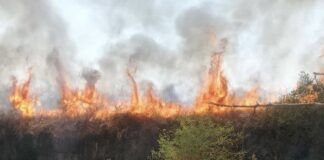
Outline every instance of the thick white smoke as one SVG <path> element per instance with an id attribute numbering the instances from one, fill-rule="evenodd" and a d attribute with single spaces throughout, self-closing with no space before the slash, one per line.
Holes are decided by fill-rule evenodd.
<path id="1" fill-rule="evenodd" d="M 213 53 L 220 50 L 221 42 L 226 42 L 227 46 L 224 55 L 224 71 L 232 90 L 246 90 L 257 82 L 264 91 L 285 91 L 295 86 L 300 71 L 312 72 L 321 70 L 323 61 L 320 57 L 323 45 L 324 27 L 324 2 L 320 0 L 268 0 L 236 0 L 230 1 L 216 0 L 212 1 L 202 0 L 181 0 L 177 1 L 167 0 L 95 0 L 74 1 L 54 0 L 48 2 L 37 0 L 0 0 L 1 9 L 0 14 L 0 63 L 1 67 L 0 76 L 4 79 L 7 87 L 11 75 L 21 75 L 28 66 L 35 68 L 33 85 L 35 90 L 49 96 L 55 91 L 57 73 L 53 58 L 59 55 L 69 80 L 78 83 L 84 82 L 82 75 L 83 67 L 93 67 L 99 70 L 101 76 L 97 83 L 99 90 L 105 93 L 111 98 L 127 98 L 130 91 L 130 83 L 126 75 L 126 68 L 131 66 L 137 69 L 135 76 L 142 90 L 151 82 L 161 98 L 188 103 L 193 101 L 201 86 L 203 77 L 210 63 L 210 58 Z"/>

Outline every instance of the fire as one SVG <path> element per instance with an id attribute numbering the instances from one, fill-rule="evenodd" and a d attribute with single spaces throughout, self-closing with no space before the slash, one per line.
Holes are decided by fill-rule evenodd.
<path id="1" fill-rule="evenodd" d="M 84 89 L 75 89 L 69 85 L 64 76 L 60 75 L 60 80 L 59 82 L 61 94 L 60 105 L 57 110 L 47 111 L 35 111 L 34 106 L 37 100 L 29 95 L 31 79 L 31 71 L 29 71 L 28 79 L 18 86 L 17 80 L 13 78 L 13 82 L 11 92 L 9 99 L 14 109 L 18 110 L 24 117 L 29 117 L 37 115 L 53 117 L 61 115 L 72 117 L 81 116 L 87 114 L 92 115 L 96 118 L 103 118 L 107 117 L 111 114 L 124 113 L 138 114 L 148 116 L 172 117 L 180 114 L 193 113 L 210 113 L 221 112 L 224 110 L 209 104 L 211 102 L 216 104 L 237 105 L 252 105 L 257 104 L 259 98 L 257 85 L 240 97 L 236 97 L 229 89 L 227 80 L 223 73 L 222 64 L 222 54 L 215 54 L 212 58 L 211 66 L 207 75 L 206 81 L 191 110 L 185 109 L 179 104 L 172 102 L 167 102 L 157 96 L 154 90 L 153 84 L 148 84 L 146 91 L 142 95 L 138 89 L 139 87 L 134 77 L 136 69 L 129 68 L 126 72 L 130 82 L 131 90 L 130 102 L 110 102 L 109 104 L 107 99 L 97 91 L 95 84 L 99 77 L 99 73 L 92 71 L 84 75 L 86 82 Z"/>
<path id="2" fill-rule="evenodd" d="M 61 103 L 63 112 L 67 115 L 73 117 L 80 115 L 82 115 L 89 112 L 94 112 L 100 108 L 106 107 L 108 104 L 107 100 L 100 94 L 96 91 L 96 88 L 94 84 L 88 83 L 86 84 L 84 89 L 82 90 L 77 89 L 73 89 L 65 82 L 64 82 L 61 87 Z"/>
<path id="3" fill-rule="evenodd" d="M 128 113 L 146 116 L 171 117 L 181 114 L 193 114 L 216 113 L 221 113 L 227 110 L 216 105 L 255 105 L 259 103 L 259 86 L 255 85 L 252 89 L 248 91 L 242 96 L 236 96 L 229 88 L 228 82 L 223 72 L 222 63 L 223 58 L 221 53 L 217 53 L 212 58 L 210 68 L 205 80 L 203 87 L 197 96 L 196 100 L 192 107 L 183 107 L 182 105 L 172 102 L 168 102 L 159 97 L 156 93 L 153 84 L 148 84 L 144 93 L 139 92 L 139 86 L 135 79 L 136 67 L 128 68 L 126 73 L 129 79 L 131 93 L 129 101 L 110 101 L 96 90 L 96 83 L 100 76 L 98 72 L 94 70 L 89 70 L 82 74 L 86 81 L 84 89 L 75 88 L 71 86 L 63 75 L 63 72 L 60 72 L 59 77 L 60 95 L 59 106 L 54 109 L 47 111 L 44 110 L 36 112 L 34 108 L 36 100 L 35 98 L 30 96 L 31 71 L 29 71 L 28 79 L 21 84 L 18 84 L 16 79 L 13 79 L 11 91 L 9 99 L 11 104 L 15 110 L 19 111 L 24 117 L 41 116 L 47 116 L 52 117 L 61 116 L 76 117 L 86 115 L 92 116 L 95 118 L 104 118 L 108 117 L 112 114 Z M 59 72 L 63 69 L 59 67 Z M 211 103 L 217 104 L 215 105 L 217 106 L 209 104 Z"/>
<path id="4" fill-rule="evenodd" d="M 131 69 L 127 69 L 127 74 L 130 80 L 132 88 L 131 101 L 130 105 L 131 105 L 129 112 L 137 114 L 143 114 L 149 116 L 157 116 L 170 117 L 176 115 L 180 112 L 180 107 L 177 105 L 173 103 L 164 102 L 159 98 L 155 94 L 152 84 L 148 84 L 147 89 L 144 96 L 140 97 L 137 83 L 133 75 L 135 72 L 135 70 L 131 71 Z"/>
<path id="5" fill-rule="evenodd" d="M 11 92 L 9 98 L 9 100 L 13 108 L 17 111 L 23 116 L 26 117 L 32 117 L 34 113 L 34 105 L 36 101 L 37 100 L 30 96 L 30 86 L 32 74 L 31 76 L 31 70 L 29 70 L 27 80 L 22 83 L 23 84 L 18 84 L 17 80 L 14 76 L 12 81 Z"/>
<path id="6" fill-rule="evenodd" d="M 133 76 L 133 75 L 136 70 L 136 69 L 132 71 L 131 71 L 130 67 L 128 70 L 127 68 L 127 75 L 129 78 L 131 82 L 132 89 L 131 102 L 132 110 L 136 110 L 137 105 L 138 107 L 139 102 L 138 87 L 136 82 Z"/>
<path id="7" fill-rule="evenodd" d="M 226 105 L 254 105 L 258 103 L 259 96 L 258 91 L 259 89 L 257 85 L 250 90 L 245 93 L 243 97 L 238 97 L 234 94 L 229 92 L 228 82 L 223 72 L 222 65 L 222 54 L 216 53 L 212 58 L 211 66 L 207 75 L 206 82 L 196 100 L 194 112 L 198 113 L 219 112 L 223 111 L 225 109 L 218 108 L 213 105 L 208 104 L 211 102 L 215 104 Z"/>
<path id="8" fill-rule="evenodd" d="M 298 95 L 297 98 L 300 104 L 301 103 L 312 103 L 316 102 L 317 98 L 318 100 L 319 94 L 319 93 L 314 90 L 314 86 L 315 85 L 311 84 L 307 86 L 306 89 L 305 94 L 301 95 Z"/>
<path id="9" fill-rule="evenodd" d="M 230 97 L 228 91 L 228 84 L 221 67 L 221 58 L 222 58 L 220 54 L 217 54 L 213 56 L 210 70 L 209 70 L 207 78 L 206 77 L 207 81 L 201 92 L 198 96 L 196 103 L 198 105 L 202 104 L 208 101 L 211 101 L 217 103 L 227 103 L 230 101 Z"/>
<path id="10" fill-rule="evenodd" d="M 259 103 L 260 102 L 259 99 L 260 97 L 258 93 L 259 87 L 259 85 L 255 84 L 257 85 L 255 85 L 248 91 L 244 94 L 244 96 L 239 99 L 237 103 L 240 105 L 254 105 Z"/>
<path id="11" fill-rule="evenodd" d="M 86 70 L 88 71 L 83 73 L 83 77 L 85 78 L 86 82 L 85 86 L 83 90 L 79 89 L 75 89 L 70 86 L 67 82 L 65 77 L 61 74 L 60 75 L 59 83 L 61 87 L 61 98 L 60 100 L 61 108 L 64 114 L 71 117 L 75 117 L 80 115 L 84 115 L 84 114 L 97 112 L 100 109 L 107 109 L 108 105 L 108 101 L 96 90 L 96 86 L 95 85 L 99 77 L 100 76 L 98 72 L 93 70 Z"/>

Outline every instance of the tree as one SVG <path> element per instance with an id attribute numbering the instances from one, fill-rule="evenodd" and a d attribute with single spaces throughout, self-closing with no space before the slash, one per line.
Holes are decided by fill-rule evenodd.
<path id="1" fill-rule="evenodd" d="M 309 74 L 305 73 L 306 72 L 301 72 L 297 87 L 297 88 L 293 90 L 288 94 L 283 96 L 283 98 L 279 101 L 282 103 L 308 103 L 319 102 L 323 103 L 324 101 L 324 83 L 320 80 L 312 79 Z"/>

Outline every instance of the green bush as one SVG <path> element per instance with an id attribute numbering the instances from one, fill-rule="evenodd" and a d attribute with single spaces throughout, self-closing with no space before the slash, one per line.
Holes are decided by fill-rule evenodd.
<path id="1" fill-rule="evenodd" d="M 233 126 L 229 123 L 225 124 L 216 123 L 210 118 L 198 118 L 189 117 L 180 119 L 180 126 L 173 132 L 166 132 L 162 133 L 158 141 L 160 147 L 158 151 L 153 151 L 152 155 L 152 159 L 179 160 L 213 160 L 242 159 L 244 154 L 241 150 L 240 146 L 242 139 L 242 134 L 235 131 Z"/>

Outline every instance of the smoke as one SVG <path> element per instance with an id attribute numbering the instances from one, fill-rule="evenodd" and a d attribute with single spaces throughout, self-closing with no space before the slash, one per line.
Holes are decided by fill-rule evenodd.
<path id="1" fill-rule="evenodd" d="M 247 90 L 256 83 L 260 84 L 261 89 L 268 92 L 280 92 L 289 90 L 295 85 L 300 71 L 314 72 L 320 70 L 323 66 L 321 58 L 324 32 L 323 2 L 319 0 L 293 0 L 281 1 L 253 0 L 243 1 L 239 0 L 227 1 L 218 0 L 214 1 L 202 0 L 183 1 L 159 0 L 124 0 L 70 1 L 71 5 L 65 5 L 66 1 L 16 0 L 0 0 L 0 69 L 0 76 L 4 79 L 2 86 L 9 86 L 10 75 L 14 75 L 21 79 L 29 66 L 33 68 L 33 89 L 43 96 L 44 101 L 58 97 L 57 77 L 63 76 L 77 86 L 82 82 L 95 83 L 100 91 L 106 93 L 111 98 L 121 99 L 130 97 L 130 82 L 126 74 L 128 67 L 136 70 L 134 77 L 138 83 L 142 94 L 148 84 L 152 84 L 154 89 L 161 98 L 168 100 L 173 100 L 185 103 L 191 103 L 201 87 L 204 76 L 209 66 L 212 54 L 223 52 L 224 56 L 223 69 L 233 91 Z M 57 66 L 57 58 L 62 66 L 60 70 Z M 88 57 L 99 57 L 89 60 L 92 64 L 87 63 Z M 79 12 L 72 6 L 81 6 Z M 82 8 L 87 8 L 87 12 L 83 12 Z M 76 57 L 83 57 L 81 62 Z"/>
<path id="2" fill-rule="evenodd" d="M 308 72 L 318 71 L 322 66 L 322 61 L 320 57 L 323 44 L 322 38 L 324 34 L 321 28 L 324 23 L 323 11 L 320 9 L 324 4 L 322 1 L 307 1 L 303 0 L 295 1 L 281 1 L 251 1 L 254 3 L 241 3 L 231 16 L 232 17 L 231 26 L 234 26 L 234 30 L 229 31 L 231 35 L 229 38 L 230 42 L 229 48 L 225 62 L 226 73 L 231 81 L 233 86 L 243 86 L 248 82 L 256 80 L 261 84 L 261 86 L 268 90 L 272 89 L 279 90 L 290 88 L 294 86 L 298 78 L 298 73 L 304 70 Z"/>
<path id="3" fill-rule="evenodd" d="M 130 60 L 138 66 L 138 74 L 134 77 L 139 81 L 150 80 L 162 96 L 167 88 L 172 88 L 172 92 L 178 95 L 181 101 L 191 101 L 201 86 L 203 75 L 208 68 L 211 55 L 221 49 L 222 41 L 226 41 L 226 49 L 224 53 L 224 72 L 229 81 L 231 89 L 235 91 L 246 90 L 258 83 L 263 91 L 279 93 L 290 89 L 295 86 L 300 71 L 312 72 L 320 70 L 322 66 L 321 54 L 324 33 L 322 29 L 324 22 L 322 7 L 324 3 L 320 1 L 308 1 L 304 0 L 294 1 L 259 1 L 255 0 L 245 1 L 238 0 L 229 2 L 217 1 L 184 2 L 180 4 L 174 3 L 165 4 L 160 1 L 123 1 L 119 3 L 109 3 L 113 11 L 107 10 L 111 16 L 126 25 L 119 25 L 112 19 L 106 27 L 119 29 L 118 34 L 122 39 L 108 45 L 102 59 L 100 60 L 102 69 L 115 75 L 122 74 Z M 114 78 L 110 78 L 110 83 L 116 84 Z M 170 5 L 175 5 L 168 10 L 163 10 Z M 134 31 L 135 26 L 141 26 L 138 30 Z M 136 4 L 142 4 L 140 10 Z M 130 21 L 128 15 L 131 15 Z"/>
<path id="4" fill-rule="evenodd" d="M 99 79 L 100 77 L 100 73 L 96 70 L 88 68 L 87 68 L 83 71 L 82 75 L 85 80 L 86 80 L 89 85 L 95 85 Z"/>
<path id="5" fill-rule="evenodd" d="M 70 42 L 65 29 L 66 27 L 64 23 L 61 19 L 55 12 L 48 2 L 40 0 L 14 0 L 10 1 L 4 0 L 0 0 L 0 17 L 1 30 L 0 39 L 0 76 L 2 77 L 1 86 L 2 90 L 6 90 L 1 95 L 2 99 L 7 99 L 8 93 L 8 87 L 10 87 L 10 77 L 13 76 L 17 77 L 19 82 L 27 78 L 28 67 L 32 67 L 32 92 L 38 96 L 42 102 L 50 101 L 50 99 L 59 97 L 56 88 L 56 79 L 57 75 L 55 71 L 55 67 L 53 63 L 49 63 L 54 50 L 61 52 L 62 59 L 69 60 L 64 62 L 66 69 L 71 68 L 73 63 L 72 58 L 73 45 Z M 49 104 L 44 104 L 42 105 L 46 106 Z M 5 100 L 1 102 L 6 102 Z"/>

